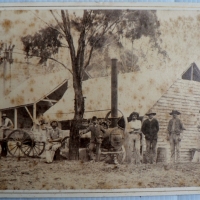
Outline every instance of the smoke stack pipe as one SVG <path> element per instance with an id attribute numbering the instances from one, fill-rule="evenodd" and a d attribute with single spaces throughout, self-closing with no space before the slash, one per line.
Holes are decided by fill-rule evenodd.
<path id="1" fill-rule="evenodd" d="M 112 120 L 111 127 L 117 127 L 118 117 L 118 72 L 117 63 L 117 59 L 111 59 L 112 64 L 111 71 L 111 118 Z"/>

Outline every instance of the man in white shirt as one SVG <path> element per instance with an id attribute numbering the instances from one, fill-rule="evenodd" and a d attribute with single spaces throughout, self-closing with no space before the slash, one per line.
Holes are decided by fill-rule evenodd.
<path id="1" fill-rule="evenodd" d="M 137 119 L 139 118 L 139 114 L 137 112 L 133 112 L 128 118 L 132 120 L 128 123 L 127 130 L 129 134 L 129 147 L 131 151 L 135 152 L 135 164 L 140 164 L 140 159 L 141 161 L 140 154 L 140 143 L 141 133 L 140 128 L 141 130 L 141 121 Z"/>
<path id="2" fill-rule="evenodd" d="M 51 124 L 52 129 L 49 130 L 47 134 L 47 142 L 45 146 L 46 154 L 46 163 L 52 163 L 53 161 L 54 156 L 57 149 L 61 147 L 61 142 L 63 137 L 62 134 L 61 130 L 58 127 L 58 122 L 56 121 L 52 121 Z"/>

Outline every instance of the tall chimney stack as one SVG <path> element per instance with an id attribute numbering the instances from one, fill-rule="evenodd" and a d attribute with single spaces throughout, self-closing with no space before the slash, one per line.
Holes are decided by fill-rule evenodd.
<path id="1" fill-rule="evenodd" d="M 118 72 L 117 63 L 117 59 L 112 59 L 111 62 L 112 62 L 111 73 L 111 117 L 112 121 L 111 123 L 111 127 L 117 127 L 118 117 Z"/>

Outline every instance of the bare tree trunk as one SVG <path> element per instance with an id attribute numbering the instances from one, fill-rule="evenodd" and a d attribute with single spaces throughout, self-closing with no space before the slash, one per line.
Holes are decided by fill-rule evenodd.
<path id="1" fill-rule="evenodd" d="M 72 160 L 78 160 L 79 158 L 79 142 L 80 144 L 79 136 L 79 132 L 82 122 L 84 111 L 84 98 L 82 92 L 82 81 L 81 79 L 82 73 L 77 73 L 77 76 L 75 72 L 74 71 L 73 78 L 73 85 L 75 93 L 74 106 L 74 112 L 75 110 L 74 118 L 71 123 L 70 134 L 69 154 L 69 159 Z M 78 69 L 78 67 L 75 68 Z"/>

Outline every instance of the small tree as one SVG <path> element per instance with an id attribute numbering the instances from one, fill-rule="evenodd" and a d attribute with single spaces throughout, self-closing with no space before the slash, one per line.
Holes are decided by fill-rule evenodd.
<path id="1" fill-rule="evenodd" d="M 83 10 L 81 16 L 74 13 L 70 14 L 67 10 L 61 10 L 60 15 L 55 11 L 50 11 L 56 22 L 56 26 L 51 25 L 46 23 L 47 27 L 38 31 L 38 32 L 31 36 L 29 35 L 22 38 L 25 53 L 26 52 L 27 57 L 36 56 L 40 58 L 39 64 L 49 59 L 59 63 L 68 70 L 69 70 L 73 78 L 73 86 L 75 95 L 74 100 L 74 117 L 71 124 L 70 136 L 69 159 L 79 159 L 79 129 L 83 118 L 84 110 L 84 99 L 82 91 L 82 79 L 83 73 L 90 63 L 94 50 L 102 48 L 111 36 L 115 39 L 117 44 L 120 44 L 120 36 L 124 35 L 128 38 L 135 39 L 139 39 L 142 35 L 146 36 L 155 37 L 159 26 L 155 13 L 151 11 L 140 11 L 118 10 Z M 68 68 L 62 61 L 54 59 L 53 55 L 57 54 L 59 48 L 66 48 L 70 51 L 71 64 L 71 68 Z M 136 23 L 131 29 L 128 26 L 132 21 Z M 148 24 L 149 20 L 148 17 L 152 20 L 152 24 Z M 67 43 L 65 45 L 63 41 Z"/>

